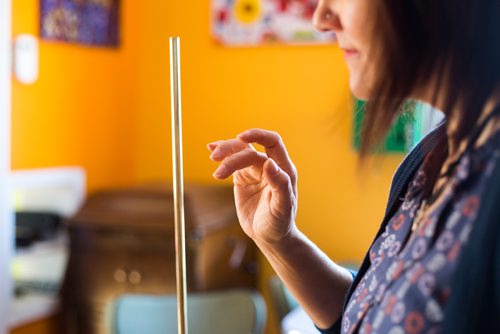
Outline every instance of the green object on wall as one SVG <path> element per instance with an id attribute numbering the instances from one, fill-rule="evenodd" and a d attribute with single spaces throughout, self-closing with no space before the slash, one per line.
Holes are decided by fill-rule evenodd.
<path id="1" fill-rule="evenodd" d="M 388 134 L 384 143 L 377 152 L 382 153 L 406 153 L 418 143 L 421 139 L 423 134 L 422 127 L 422 105 L 413 101 L 407 101 L 403 107 L 405 111 L 399 116 L 395 120 Z M 354 99 L 354 148 L 359 151 L 361 138 L 360 133 L 365 111 L 366 102 Z"/>

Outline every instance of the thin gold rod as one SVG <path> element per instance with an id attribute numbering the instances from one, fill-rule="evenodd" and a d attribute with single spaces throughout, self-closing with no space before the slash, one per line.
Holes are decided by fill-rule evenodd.
<path id="1" fill-rule="evenodd" d="M 178 311 L 178 334 L 185 334 L 188 332 L 187 327 L 187 307 L 186 302 L 187 298 L 186 283 L 186 258 L 185 235 L 184 200 L 183 175 L 182 136 L 182 119 L 181 96 L 180 63 L 180 37 L 174 37 L 170 39 L 170 62 L 171 84 L 171 102 L 172 124 L 172 147 L 173 169 L 173 185 L 174 203 L 176 262 L 176 275 L 177 289 Z"/>

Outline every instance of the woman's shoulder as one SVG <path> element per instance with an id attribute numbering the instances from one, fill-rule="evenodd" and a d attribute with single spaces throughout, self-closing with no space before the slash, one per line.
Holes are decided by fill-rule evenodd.
<path id="1" fill-rule="evenodd" d="M 479 211 L 467 244 L 463 250 L 452 284 L 452 294 L 448 303 L 443 329 L 443 333 L 449 333 L 458 334 L 475 332 L 480 333 L 498 333 L 500 329 L 500 321 L 498 317 L 498 308 L 500 304 L 500 294 L 494 292 L 500 289 L 498 278 L 500 274 L 500 262 L 498 258 L 500 254 L 500 210 L 497 209 L 500 202 L 500 163 L 497 163 L 491 171 L 488 181 L 488 186 L 484 188 L 481 207 Z M 469 315 L 464 318 L 464 314 Z"/>
<path id="2" fill-rule="evenodd" d="M 446 137 L 446 125 L 443 121 L 433 129 L 414 146 L 406 156 L 398 167 L 393 177 L 390 189 L 389 196 L 386 208 L 384 222 L 391 216 L 405 192 L 418 169 L 419 169 L 428 153 L 432 151 L 441 144 L 445 135 Z"/>

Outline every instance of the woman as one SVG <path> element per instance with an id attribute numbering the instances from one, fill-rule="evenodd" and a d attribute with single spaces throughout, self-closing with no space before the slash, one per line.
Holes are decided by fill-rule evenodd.
<path id="1" fill-rule="evenodd" d="M 395 175 L 385 219 L 358 273 L 354 274 L 335 264 L 299 231 L 295 224 L 297 204 L 297 173 L 278 134 L 260 129 L 249 130 L 231 139 L 208 144 L 212 159 L 221 163 L 213 175 L 219 180 L 233 175 L 236 206 L 242 228 L 256 243 L 284 282 L 323 333 L 500 333 L 500 216 L 495 208 L 500 202 L 500 40 L 500 3 L 496 0 L 319 0 L 314 16 L 314 24 L 321 31 L 335 32 L 350 71 L 350 88 L 356 97 L 370 101 L 364 123 L 361 155 L 362 159 L 384 136 L 403 102 L 408 99 L 426 102 L 443 111 L 446 120 L 412 151 Z M 252 143 L 264 146 L 266 154 L 253 150 Z"/>

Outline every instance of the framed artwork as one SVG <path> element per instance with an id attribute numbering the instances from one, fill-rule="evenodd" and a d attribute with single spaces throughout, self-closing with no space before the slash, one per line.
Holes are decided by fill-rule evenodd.
<path id="1" fill-rule="evenodd" d="M 119 22 L 120 0 L 40 0 L 40 34 L 42 39 L 47 40 L 81 44 L 91 46 L 115 47 L 119 46 L 119 39 L 120 31 Z"/>
<path id="2" fill-rule="evenodd" d="M 213 36 L 218 43 L 227 46 L 253 46 L 273 44 L 328 44 L 335 41 L 335 35 L 331 33 L 321 33 L 316 31 L 312 23 L 312 17 L 318 0 L 211 0 L 211 27 Z"/>

